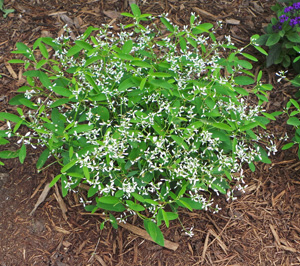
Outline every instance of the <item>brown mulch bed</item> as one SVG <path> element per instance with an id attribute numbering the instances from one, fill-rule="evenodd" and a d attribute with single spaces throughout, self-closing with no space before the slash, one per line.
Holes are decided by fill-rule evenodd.
<path id="1" fill-rule="evenodd" d="M 31 148 L 23 166 L 17 159 L 7 160 L 4 166 L 0 166 L 0 266 L 33 265 L 65 266 L 94 265 L 155 265 L 159 266 L 176 265 L 300 265 L 300 180 L 299 175 L 300 165 L 296 147 L 286 151 L 280 151 L 273 157 L 270 165 L 258 164 L 254 173 L 246 169 L 246 180 L 248 187 L 245 194 L 237 194 L 238 200 L 229 203 L 222 197 L 215 200 L 223 209 L 217 214 L 201 211 L 190 212 L 182 210 L 180 214 L 182 224 L 186 227 L 194 227 L 194 236 L 190 238 L 184 234 L 179 221 L 172 221 L 169 228 L 162 226 L 162 230 L 166 239 L 179 244 L 178 250 L 174 251 L 159 246 L 120 226 L 117 231 L 108 224 L 103 231 L 98 227 L 102 221 L 99 216 L 86 214 L 75 195 L 69 195 L 63 199 L 67 209 L 66 218 L 62 212 L 62 208 L 59 202 L 59 193 L 52 188 L 44 202 L 39 206 L 32 216 L 29 216 L 46 184 L 60 170 L 53 166 L 38 174 L 35 167 L 40 151 Z M 118 23 L 129 19 L 120 17 L 119 13 L 129 11 L 128 4 L 129 0 L 59 0 L 12 0 L 4 2 L 4 7 L 17 10 L 6 18 L 0 18 L 0 104 L 0 112 L 11 112 L 16 110 L 7 102 L 15 93 L 19 86 L 23 85 L 22 68 L 17 65 L 8 65 L 7 61 L 15 57 L 10 52 L 14 50 L 17 42 L 23 42 L 30 45 L 41 36 L 57 37 L 65 24 L 69 24 L 75 35 L 82 34 L 89 25 L 96 26 L 109 23 L 116 27 Z M 200 15 L 203 22 L 215 23 L 221 19 L 224 24 L 223 29 L 217 32 L 217 36 L 231 35 L 234 43 L 240 47 L 248 43 L 251 35 L 261 33 L 264 25 L 269 22 L 273 14 L 270 8 L 276 1 L 222 0 L 196 0 L 192 1 L 172 0 L 149 0 L 138 3 L 142 12 L 157 15 L 168 12 L 172 21 L 180 25 L 188 24 L 190 13 L 194 12 Z M 280 111 L 296 90 L 288 85 L 276 84 L 275 68 L 264 70 L 264 82 L 273 84 L 274 89 L 270 94 L 270 103 L 265 106 L 268 111 Z M 287 132 L 293 135 L 292 129 L 286 125 L 286 118 L 282 117 L 269 125 L 268 130 L 274 134 L 278 150 L 286 143 L 278 140 Z M 140 228 L 143 222 L 134 218 L 128 222 Z"/>

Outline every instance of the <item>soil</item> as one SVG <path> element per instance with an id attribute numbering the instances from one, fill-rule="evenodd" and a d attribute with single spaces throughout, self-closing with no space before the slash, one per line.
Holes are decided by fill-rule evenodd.
<path id="1" fill-rule="evenodd" d="M 180 212 L 181 222 L 186 228 L 194 227 L 194 236 L 191 238 L 182 233 L 180 221 L 172 221 L 169 228 L 162 226 L 162 230 L 166 239 L 180 245 L 175 251 L 163 248 L 137 235 L 124 226 L 116 230 L 109 225 L 100 231 L 101 216 L 86 214 L 77 197 L 71 194 L 62 199 L 53 186 L 47 196 L 32 214 L 33 209 L 46 185 L 60 170 L 54 166 L 40 173 L 37 172 L 35 166 L 41 150 L 30 149 L 23 165 L 16 159 L 5 160 L 5 166 L 0 166 L 0 266 L 36 265 L 40 266 L 135 265 L 163 266 L 172 265 L 241 265 L 300 265 L 300 180 L 299 176 L 300 164 L 297 154 L 297 146 L 282 152 L 281 147 L 286 143 L 278 139 L 287 133 L 292 137 L 293 129 L 286 125 L 287 117 L 282 117 L 269 125 L 268 131 L 274 134 L 274 140 L 279 151 L 272 159 L 272 164 L 257 164 L 255 173 L 245 169 L 247 188 L 245 194 L 237 194 L 238 200 L 228 202 L 221 196 L 215 200 L 223 209 L 217 213 L 200 211 L 190 212 L 184 210 Z M 129 12 L 128 4 L 134 0 L 17 0 L 4 1 L 4 8 L 14 8 L 15 12 L 0 18 L 0 112 L 14 112 L 15 108 L 8 104 L 9 99 L 16 94 L 16 90 L 25 82 L 22 76 L 23 68 L 18 65 L 8 65 L 8 61 L 17 55 L 9 53 L 14 50 L 17 42 L 23 42 L 30 46 L 41 36 L 58 37 L 65 23 L 69 25 L 75 35 L 82 34 L 89 25 L 97 27 L 109 23 L 117 28 L 118 22 L 126 23 L 129 19 L 120 16 L 120 12 Z M 149 0 L 138 3 L 143 13 L 158 15 L 165 12 L 173 22 L 180 25 L 189 24 L 190 13 L 194 12 L 200 15 L 202 21 L 215 24 L 219 20 L 223 21 L 224 27 L 216 33 L 221 40 L 226 35 L 231 35 L 234 43 L 240 47 L 247 44 L 252 34 L 261 34 L 263 26 L 270 22 L 273 12 L 269 9 L 276 1 L 222 0 Z M 277 83 L 275 73 L 278 68 L 263 69 L 264 58 L 253 50 L 249 50 L 261 60 L 255 68 L 264 70 L 263 82 L 273 84 L 274 90 L 269 94 L 270 101 L 265 107 L 268 112 L 280 111 L 297 90 L 288 83 Z M 134 218 L 128 223 L 142 228 L 142 221 Z M 16 148 L 17 143 L 12 143 L 9 148 Z M 8 147 L 0 145 L 0 150 Z"/>

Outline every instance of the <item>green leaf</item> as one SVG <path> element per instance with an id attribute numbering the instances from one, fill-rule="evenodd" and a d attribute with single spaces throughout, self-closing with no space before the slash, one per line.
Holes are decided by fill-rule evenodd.
<path id="1" fill-rule="evenodd" d="M 260 70 L 257 76 L 257 83 L 261 80 L 262 76 L 262 71 Z"/>
<path id="2" fill-rule="evenodd" d="M 95 195 L 99 190 L 97 185 L 93 186 L 91 186 L 88 191 L 88 197 L 91 197 Z"/>
<path id="3" fill-rule="evenodd" d="M 194 201 L 190 198 L 181 198 L 180 201 L 176 201 L 177 204 L 182 207 L 188 208 L 190 210 L 194 210 L 192 209 L 198 210 L 202 210 L 203 208 L 203 207 L 202 203 L 196 202 Z"/>
<path id="4" fill-rule="evenodd" d="M 114 204 L 110 204 L 99 202 L 98 204 L 97 202 L 97 207 L 105 210 L 118 212 L 122 212 L 126 210 L 126 208 L 120 203 Z"/>
<path id="5" fill-rule="evenodd" d="M 59 86 L 54 86 L 50 88 L 57 94 L 62 96 L 67 97 L 71 96 L 73 94 L 70 92 L 71 91 L 63 87 Z"/>
<path id="6" fill-rule="evenodd" d="M 238 76 L 234 78 L 235 83 L 239 85 L 250 85 L 255 83 L 255 80 L 254 79 L 247 76 Z"/>
<path id="7" fill-rule="evenodd" d="M 131 51 L 133 47 L 133 41 L 131 40 L 127 40 L 124 44 L 122 48 L 122 52 L 125 54 L 129 54 Z"/>
<path id="8" fill-rule="evenodd" d="M 129 88 L 136 87 L 136 83 L 131 80 L 133 79 L 129 78 L 121 82 L 118 88 L 119 91 L 121 92 L 125 91 Z"/>
<path id="9" fill-rule="evenodd" d="M 250 60 L 257 62 L 259 60 L 257 58 L 249 54 L 245 53 L 241 53 L 243 56 Z"/>
<path id="10" fill-rule="evenodd" d="M 173 212 L 165 212 L 166 216 L 167 214 L 168 220 L 174 220 L 178 218 L 178 214 Z"/>
<path id="11" fill-rule="evenodd" d="M 116 218 L 110 213 L 109 212 L 110 221 L 114 229 L 118 229 L 118 224 Z"/>
<path id="12" fill-rule="evenodd" d="M 162 17 L 160 19 L 161 21 L 166 27 L 169 31 L 173 33 L 174 31 L 174 27 L 173 26 L 166 18 Z"/>
<path id="13" fill-rule="evenodd" d="M 58 175 L 54 178 L 53 179 L 50 183 L 49 186 L 50 188 L 54 186 L 58 181 L 62 175 L 63 174 L 60 174 Z"/>
<path id="14" fill-rule="evenodd" d="M 52 84 L 48 76 L 44 72 L 40 71 L 39 74 L 39 78 L 41 82 L 43 85 L 44 86 L 47 88 L 49 88 Z"/>
<path id="15" fill-rule="evenodd" d="M 274 45 L 275 46 L 270 47 L 269 54 L 267 56 L 267 61 L 266 66 L 268 67 L 275 63 L 278 58 L 280 57 L 282 50 L 282 44 L 278 43 Z"/>
<path id="16" fill-rule="evenodd" d="M 276 118 L 271 114 L 265 113 L 262 113 L 264 116 L 271 120 L 274 120 L 275 122 Z"/>
<path id="17" fill-rule="evenodd" d="M 187 42 L 191 44 L 194 48 L 197 48 L 198 44 L 194 39 L 187 37 L 186 38 Z"/>
<path id="18" fill-rule="evenodd" d="M 193 29 L 192 28 L 192 33 L 195 34 L 200 34 L 204 32 L 208 33 L 211 28 L 213 28 L 213 24 L 209 23 L 205 23 L 201 24 L 197 26 Z"/>
<path id="19" fill-rule="evenodd" d="M 22 63 L 22 64 L 26 62 L 24 60 L 16 59 L 11 59 L 13 60 L 10 60 L 7 62 L 12 64 L 15 63 Z"/>
<path id="20" fill-rule="evenodd" d="M 80 52 L 83 48 L 84 47 L 77 45 L 75 45 L 69 49 L 67 53 L 67 56 L 70 57 Z"/>
<path id="21" fill-rule="evenodd" d="M 99 92 L 99 91 L 98 87 L 93 78 L 93 76 L 92 78 L 89 74 L 85 74 L 85 78 L 92 87 L 98 92 Z"/>
<path id="22" fill-rule="evenodd" d="M 86 132 L 92 130 L 94 127 L 92 123 L 91 125 L 85 124 L 81 124 L 83 125 L 79 125 L 70 129 L 68 132 L 68 134 L 72 134 L 71 135 L 75 133 L 75 132 L 77 133 Z"/>
<path id="23" fill-rule="evenodd" d="M 19 123 L 17 122 L 22 121 L 22 119 L 16 115 L 9 113 L 4 112 L 0 112 L 0 120 L 7 120 L 11 121 L 15 123 Z"/>
<path id="24" fill-rule="evenodd" d="M 106 107 L 102 106 L 98 106 L 98 107 L 92 109 L 92 113 L 97 114 L 99 115 L 101 120 L 106 121 L 108 121 L 110 117 L 110 115 L 109 111 Z"/>
<path id="25" fill-rule="evenodd" d="M 112 196 L 104 196 L 99 198 L 98 197 L 98 202 L 102 203 L 111 204 L 116 204 L 120 202 L 119 198 Z"/>
<path id="26" fill-rule="evenodd" d="M 12 13 L 16 10 L 14 9 L 2 9 L 0 10 L 4 13 L 3 16 L 5 19 L 9 13 Z"/>
<path id="27" fill-rule="evenodd" d="M 284 36 L 286 36 L 288 40 L 294 43 L 300 43 L 300 37 L 298 32 L 289 32 Z"/>
<path id="28" fill-rule="evenodd" d="M 75 43 L 77 45 L 83 49 L 87 50 L 88 51 L 89 51 L 93 49 L 93 46 L 86 42 L 81 40 L 76 40 Z"/>
<path id="29" fill-rule="evenodd" d="M 67 195 L 68 191 L 68 185 L 67 187 L 68 182 L 67 177 L 65 175 L 61 175 L 61 182 L 62 196 L 65 197 Z"/>
<path id="30" fill-rule="evenodd" d="M 152 125 L 153 128 L 159 135 L 164 136 L 165 132 L 156 122 L 154 125 Z"/>
<path id="31" fill-rule="evenodd" d="M 77 159 L 75 159 L 71 161 L 67 164 L 61 169 L 61 173 L 64 173 L 72 167 L 77 163 Z"/>
<path id="32" fill-rule="evenodd" d="M 134 4 L 132 4 L 130 5 L 133 15 L 137 18 L 141 16 L 141 12 L 138 6 L 139 5 Z"/>
<path id="33" fill-rule="evenodd" d="M 290 101 L 300 112 L 300 107 L 298 102 L 295 100 L 294 99 L 290 99 Z"/>
<path id="34" fill-rule="evenodd" d="M 31 50 L 28 46 L 23 43 L 19 42 L 18 43 L 17 41 L 16 46 L 19 51 L 30 52 L 31 52 Z"/>
<path id="35" fill-rule="evenodd" d="M 41 53 L 43 56 L 44 57 L 47 59 L 49 58 L 49 54 L 46 47 L 45 46 L 41 41 L 39 44 L 39 48 L 41 52 Z"/>
<path id="36" fill-rule="evenodd" d="M 213 127 L 214 125 L 214 127 L 228 131 L 233 131 L 233 128 L 232 128 L 228 125 L 224 123 L 220 122 L 216 122 L 212 124 Z"/>
<path id="37" fill-rule="evenodd" d="M 9 102 L 9 104 L 14 105 L 23 105 L 31 109 L 35 109 L 36 110 L 38 108 L 36 104 L 27 99 L 26 99 L 24 94 L 20 94 L 12 98 Z"/>
<path id="38" fill-rule="evenodd" d="M 144 211 L 145 209 L 142 205 L 134 203 L 134 202 L 130 200 L 126 200 L 126 204 L 128 205 L 131 210 L 139 212 L 140 211 Z"/>
<path id="39" fill-rule="evenodd" d="M 53 108 L 63 105 L 69 102 L 70 100 L 67 98 L 61 98 L 51 104 L 50 107 Z"/>
<path id="40" fill-rule="evenodd" d="M 179 39 L 180 48 L 184 51 L 186 51 L 187 45 L 186 40 L 181 36 Z"/>
<path id="41" fill-rule="evenodd" d="M 282 148 L 282 150 L 286 150 L 292 147 L 295 143 L 292 142 L 292 143 L 285 144 Z"/>
<path id="42" fill-rule="evenodd" d="M 187 144 L 182 138 L 175 135 L 171 135 L 171 138 L 180 146 L 184 147 L 185 150 L 188 150 L 189 148 L 189 146 Z"/>
<path id="43" fill-rule="evenodd" d="M 152 66 L 148 63 L 144 61 L 143 61 L 135 60 L 137 61 L 133 61 L 132 60 L 131 65 L 144 68 L 152 68 Z"/>
<path id="44" fill-rule="evenodd" d="M 193 211 L 193 209 L 190 205 L 188 201 L 187 203 L 186 200 L 183 200 L 186 198 L 182 198 L 179 200 L 175 202 L 179 202 L 185 207 L 191 211 Z"/>
<path id="45" fill-rule="evenodd" d="M 43 59 L 42 59 L 36 64 L 35 68 L 36 66 L 36 69 L 40 69 L 43 65 L 47 63 L 47 60 Z"/>
<path id="46" fill-rule="evenodd" d="M 236 63 L 243 67 L 243 68 L 248 69 L 252 69 L 252 67 L 253 67 L 251 63 L 245 60 L 236 60 Z"/>
<path id="47" fill-rule="evenodd" d="M 287 120 L 287 124 L 289 125 L 296 126 L 300 126 L 300 120 L 296 117 L 291 117 Z"/>
<path id="48" fill-rule="evenodd" d="M 268 56 L 268 53 L 262 48 L 258 46 L 255 46 L 253 47 L 261 53 L 267 56 Z"/>
<path id="49" fill-rule="evenodd" d="M 123 16 L 134 18 L 134 16 L 132 14 L 125 12 L 120 14 Z"/>
<path id="50" fill-rule="evenodd" d="M 145 201 L 143 197 L 140 195 L 134 192 L 130 194 L 137 200 L 141 202 L 144 202 Z"/>
<path id="51" fill-rule="evenodd" d="M 0 137 L 0 145 L 5 145 L 11 142 L 9 142 L 9 141 L 2 137 Z"/>
<path id="52" fill-rule="evenodd" d="M 227 193 L 227 189 L 230 187 L 224 178 L 222 181 L 217 179 L 218 180 L 216 180 L 211 184 L 211 188 L 220 192 L 220 193 L 225 194 Z"/>
<path id="53" fill-rule="evenodd" d="M 144 226 L 146 230 L 150 236 L 153 240 L 153 241 L 162 246 L 164 246 L 164 239 L 163 235 L 161 231 L 157 225 L 157 224 L 152 221 L 149 219 L 145 219 L 144 222 Z"/>
<path id="54" fill-rule="evenodd" d="M 154 205 L 156 206 L 160 204 L 159 203 L 151 199 L 146 199 L 143 201 L 149 204 Z"/>
<path id="55" fill-rule="evenodd" d="M 103 56 L 94 56 L 86 60 L 84 67 L 85 65 L 85 67 L 90 65 L 97 61 L 102 60 L 103 60 Z"/>
<path id="56" fill-rule="evenodd" d="M 115 57 L 122 59 L 122 60 L 126 60 L 131 61 L 136 60 L 138 59 L 128 54 L 119 53 L 114 55 L 117 56 Z"/>
<path id="57" fill-rule="evenodd" d="M 278 43 L 280 39 L 281 38 L 279 33 L 273 33 L 275 34 L 270 34 L 270 35 L 267 40 L 266 45 L 267 46 L 271 46 Z"/>
<path id="58" fill-rule="evenodd" d="M 169 227 L 169 221 L 168 216 L 164 210 L 162 209 L 161 208 L 162 212 L 163 218 L 167 227 L 168 229 Z"/>
<path id="59" fill-rule="evenodd" d="M 36 164 L 36 168 L 39 169 L 41 169 L 47 160 L 49 156 L 50 152 L 48 148 L 46 148 L 41 154 Z"/>
<path id="60" fill-rule="evenodd" d="M 172 75 L 168 73 L 160 72 L 152 72 L 154 73 L 150 73 L 148 74 L 154 77 L 172 77 Z"/>
<path id="61" fill-rule="evenodd" d="M 26 157 L 26 146 L 27 145 L 23 144 L 19 152 L 19 160 L 21 164 L 23 164 Z"/>
<path id="62" fill-rule="evenodd" d="M 244 96 L 248 96 L 249 94 L 249 92 L 244 89 L 240 87 L 234 87 L 234 90 L 238 93 Z"/>
<path id="63" fill-rule="evenodd" d="M 249 167 L 252 172 L 255 172 L 255 165 L 252 163 L 251 164 L 250 162 Z"/>
<path id="64" fill-rule="evenodd" d="M 83 170 L 85 178 L 88 180 L 90 179 L 90 173 L 88 167 L 84 166 L 83 165 Z"/>
<path id="65" fill-rule="evenodd" d="M 17 158 L 19 155 L 19 151 L 12 151 L 6 150 L 4 151 L 0 151 L 0 158 L 3 159 L 8 159 Z"/>

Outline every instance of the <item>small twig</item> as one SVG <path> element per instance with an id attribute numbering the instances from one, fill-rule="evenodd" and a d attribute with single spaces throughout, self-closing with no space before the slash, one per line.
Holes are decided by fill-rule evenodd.
<path id="1" fill-rule="evenodd" d="M 118 223 L 118 225 L 126 229 L 143 238 L 150 241 L 154 242 L 150 235 L 144 230 L 136 226 L 126 223 L 127 224 L 122 223 Z M 176 251 L 179 246 L 179 244 L 172 242 L 168 240 L 165 240 L 164 245 L 165 243 L 164 247 L 171 250 Z M 103 219 L 107 218 L 106 217 L 105 215 L 97 213 L 79 213 L 82 215 L 88 215 L 99 216 Z"/>
<path id="2" fill-rule="evenodd" d="M 96 251 L 100 241 L 100 238 L 98 238 L 98 241 L 95 248 L 93 253 L 92 254 L 92 255 L 88 261 L 89 263 L 91 261 L 96 254 Z"/>
<path id="3" fill-rule="evenodd" d="M 204 262 L 206 253 L 208 247 L 208 243 L 210 232 L 208 232 L 206 236 L 205 243 L 204 241 L 204 246 L 202 254 L 202 264 Z"/>
<path id="4" fill-rule="evenodd" d="M 59 204 L 60 208 L 61 208 L 63 217 L 66 222 L 67 220 L 67 215 L 66 217 L 67 209 L 67 208 L 59 192 L 59 190 L 57 184 L 55 184 L 55 190 L 56 194 L 54 194 L 56 199 Z"/>

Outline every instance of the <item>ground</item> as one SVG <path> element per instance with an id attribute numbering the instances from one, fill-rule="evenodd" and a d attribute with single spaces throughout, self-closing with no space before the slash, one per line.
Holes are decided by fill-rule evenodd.
<path id="1" fill-rule="evenodd" d="M 216 214 L 202 211 L 190 212 L 182 210 L 180 213 L 181 221 L 186 227 L 194 227 L 194 236 L 191 238 L 182 233 L 180 221 L 173 221 L 168 228 L 161 226 L 166 239 L 180 245 L 175 251 L 161 247 L 150 241 L 138 236 L 126 228 L 120 227 L 117 231 L 108 225 L 102 232 L 99 228 L 101 221 L 100 216 L 86 214 L 75 195 L 69 195 L 63 199 L 64 209 L 58 191 L 52 188 L 43 202 L 31 213 L 46 184 L 59 172 L 55 166 L 37 174 L 35 166 L 40 150 L 31 149 L 23 165 L 16 159 L 7 160 L 0 170 L 0 266 L 35 265 L 41 266 L 120 265 L 155 265 L 159 266 L 176 265 L 241 265 L 300 265 L 300 194 L 299 161 L 296 147 L 286 151 L 279 151 L 285 143 L 279 139 L 286 133 L 293 135 L 292 128 L 286 125 L 287 117 L 283 116 L 269 125 L 268 131 L 272 133 L 279 152 L 271 157 L 272 164 L 257 164 L 255 173 L 245 169 L 247 186 L 245 195 L 237 193 L 237 200 L 228 203 L 223 197 L 215 198 L 222 210 Z M 24 84 L 21 66 L 6 63 L 17 55 L 9 53 L 14 50 L 17 42 L 23 42 L 30 46 L 40 36 L 58 37 L 64 24 L 69 24 L 75 35 L 81 34 L 90 25 L 97 27 L 104 23 L 109 23 L 117 28 L 117 23 L 129 21 L 120 16 L 120 12 L 129 11 L 128 4 L 133 0 L 59 0 L 11 0 L 4 2 L 4 7 L 16 9 L 6 18 L 0 18 L 0 89 L 0 112 L 14 112 L 14 107 L 8 105 L 8 100 L 15 95 L 18 87 Z M 270 8 L 276 1 L 222 0 L 148 0 L 138 3 L 143 13 L 158 15 L 164 12 L 169 14 L 170 20 L 180 25 L 188 24 L 191 11 L 198 14 L 203 22 L 215 23 L 221 20 L 225 26 L 217 34 L 221 39 L 225 35 L 231 35 L 234 43 L 240 47 L 248 43 L 251 35 L 262 33 L 262 29 L 270 20 L 273 14 Z M 274 89 L 269 96 L 269 102 L 265 107 L 268 112 L 280 111 L 297 90 L 288 83 L 277 83 L 275 75 L 277 68 L 264 69 L 263 57 L 250 50 L 260 61 L 255 68 L 264 70 L 263 82 L 272 84 Z M 141 228 L 141 220 L 133 219 L 129 223 Z M 17 144 L 13 143 L 9 148 L 16 148 Z M 2 122 L 0 128 L 6 127 Z M 67 210 L 66 214 L 61 210 Z"/>

